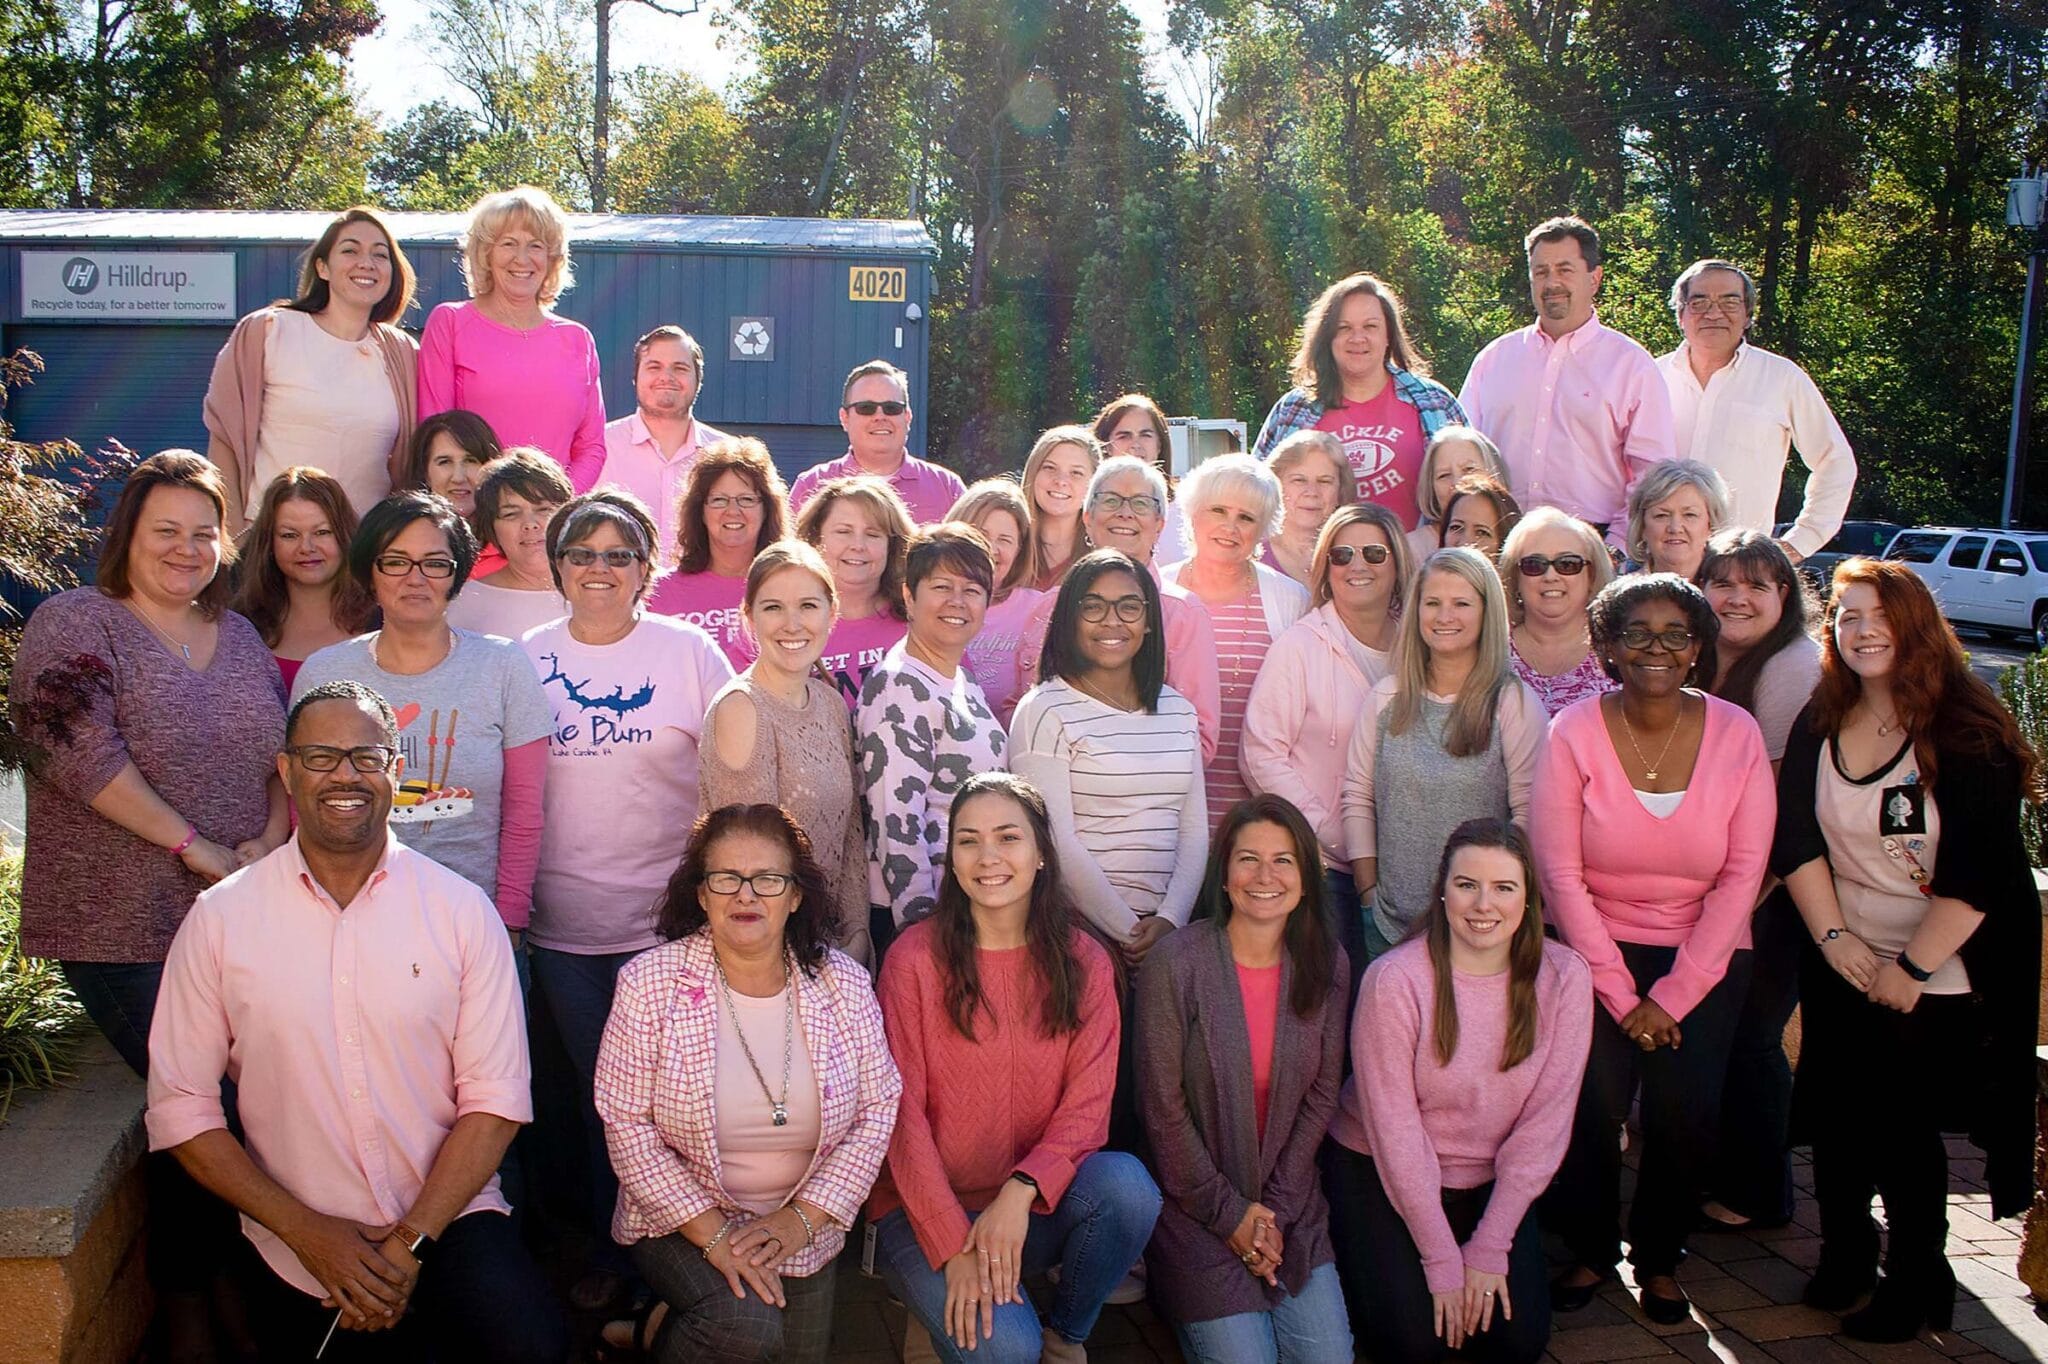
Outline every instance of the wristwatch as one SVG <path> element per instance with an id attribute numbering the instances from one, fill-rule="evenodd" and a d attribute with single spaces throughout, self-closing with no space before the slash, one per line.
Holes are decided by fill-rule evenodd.
<path id="1" fill-rule="evenodd" d="M 409 1254 L 423 1262 L 425 1254 L 430 1250 L 434 1243 L 431 1237 L 401 1221 L 394 1226 L 392 1234 L 399 1238 Z"/>
<path id="2" fill-rule="evenodd" d="M 1029 1174 L 1021 1170 L 1014 1170 L 1008 1178 L 1019 1182 L 1028 1187 L 1035 1193 L 1041 1192 L 1039 1183 Z"/>
<path id="3" fill-rule="evenodd" d="M 1895 959 L 1897 965 L 1904 973 L 1917 982 L 1924 983 L 1930 980 L 1933 973 L 1920 967 L 1909 958 L 1904 950 L 1901 950 Z"/>

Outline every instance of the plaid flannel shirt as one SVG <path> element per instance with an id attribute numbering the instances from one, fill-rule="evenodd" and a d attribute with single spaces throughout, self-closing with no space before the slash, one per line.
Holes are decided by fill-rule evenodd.
<path id="1" fill-rule="evenodd" d="M 1466 423 L 1467 418 L 1453 393 L 1438 383 L 1388 363 L 1397 395 L 1419 410 L 1425 441 L 1446 425 Z M 1300 388 L 1292 389 L 1273 406 L 1254 444 L 1252 454 L 1262 460 L 1269 460 L 1275 447 L 1290 434 L 1315 427 L 1327 409 L 1323 404 Z"/>

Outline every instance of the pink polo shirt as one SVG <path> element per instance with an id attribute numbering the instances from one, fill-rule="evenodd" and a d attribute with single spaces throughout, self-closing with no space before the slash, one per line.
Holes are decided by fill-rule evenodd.
<path id="1" fill-rule="evenodd" d="M 1653 357 L 1632 338 L 1603 326 L 1596 317 L 1555 341 L 1535 324 L 1496 338 L 1474 359 L 1458 399 L 1472 423 L 1498 443 L 1510 474 L 1511 489 L 1525 510 L 1552 504 L 1592 524 L 1609 526 L 1617 543 L 1626 520 L 1628 492 L 1651 464 L 1676 457 L 1676 441 L 1669 393 Z"/>
<path id="2" fill-rule="evenodd" d="M 917 524 L 926 525 L 940 522 L 966 489 L 962 480 L 948 468 L 906 455 L 895 473 L 883 476 L 902 499 Z M 867 474 L 850 450 L 844 457 L 814 466 L 800 475 L 790 490 L 790 508 L 792 513 L 799 511 L 821 484 L 832 479 Z"/>
<path id="3" fill-rule="evenodd" d="M 166 1150 L 224 1126 L 220 1077 L 235 1080 L 248 1153 L 259 1168 L 314 1211 L 375 1225 L 400 1220 L 411 1210 L 454 1124 L 463 1115 L 484 1111 L 520 1124 L 532 1119 L 529 1060 L 521 998 L 506 930 L 487 896 L 471 883 L 388 836 L 384 858 L 353 902 L 341 907 L 313 880 L 296 838 L 200 894 L 170 947 L 151 1033 L 146 1126 L 152 1150 Z M 244 1217 L 242 1227 L 272 1269 L 293 1286 L 320 1297 L 325 1292 L 272 1230 Z M 493 1175 L 462 1213 L 510 1210 Z"/>
<path id="4" fill-rule="evenodd" d="M 672 455 L 665 455 L 637 410 L 604 426 L 606 460 L 598 484 L 620 486 L 640 498 L 654 512 L 659 532 L 659 557 L 665 566 L 674 562 L 676 555 L 676 511 L 700 448 L 726 438 L 726 434 L 693 419 L 683 442 Z"/>

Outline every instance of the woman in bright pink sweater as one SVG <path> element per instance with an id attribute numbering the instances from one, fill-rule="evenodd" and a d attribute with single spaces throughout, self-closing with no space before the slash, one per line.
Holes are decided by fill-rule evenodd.
<path id="1" fill-rule="evenodd" d="M 1324 1155 L 1337 1261 L 1360 1346 L 1374 1359 L 1420 1364 L 1461 1349 L 1464 1359 L 1517 1364 L 1541 1357 L 1551 1330 L 1544 1257 L 1533 1206 L 1565 1154 L 1594 1015 L 1590 972 L 1577 953 L 1546 938 L 1528 837 L 1510 822 L 1484 818 L 1459 825 L 1444 850 L 1433 896 L 1411 936 L 1375 963 L 1366 975 L 1351 1029 L 1357 1070 L 1343 1091 Z"/>
<path id="2" fill-rule="evenodd" d="M 1628 1232 L 1643 1309 L 1656 1322 L 1676 1325 L 1691 1309 L 1674 1277 L 1707 1175 L 1727 1058 L 1750 971 L 1749 919 L 1763 880 L 1775 819 L 1775 785 L 1760 730 L 1746 711 L 1686 686 L 1715 677 L 1717 619 L 1700 589 L 1673 574 L 1624 577 L 1601 591 L 1589 608 L 1593 645 L 1621 690 L 1568 705 L 1553 720 L 1532 793 L 1531 831 L 1540 853 L 1544 894 L 1563 939 L 1587 959 L 1600 1004 L 1571 1146 L 1560 1176 L 1555 1223 L 1578 1262 L 1553 1285 L 1553 1303 L 1562 1311 L 1590 1303 L 1619 1260 L 1620 1133 L 1639 1082 L 1644 1145 Z"/>
<path id="3" fill-rule="evenodd" d="M 483 416 L 504 446 L 536 445 L 564 465 L 578 495 L 598 483 L 606 456 L 598 357 L 593 336 L 583 325 L 553 313 L 552 304 L 571 285 L 566 214 L 544 190 L 523 186 L 484 198 L 473 209 L 461 243 L 461 265 L 473 298 L 466 302 L 441 304 L 431 312 L 422 335 L 418 368 L 418 416 L 422 419 L 449 409 L 465 409 Z"/>
<path id="4" fill-rule="evenodd" d="M 1149 1240 L 1161 1203 L 1157 1187 L 1135 1156 L 1104 1150 L 1120 1030 L 1116 983 L 1108 952 L 1076 928 L 1060 889 L 1056 853 L 1042 796 L 1021 778 L 994 771 L 969 778 L 952 805 L 946 870 L 934 915 L 905 929 L 885 955 L 880 988 L 886 1033 L 904 1082 L 902 1103 L 887 1165 L 870 1203 L 881 1273 L 943 1360 L 996 1364 L 1076 1361 L 1104 1303 Z M 1061 1270 L 1050 1313 L 1042 1322 L 1019 1280 L 1057 1264 Z"/>

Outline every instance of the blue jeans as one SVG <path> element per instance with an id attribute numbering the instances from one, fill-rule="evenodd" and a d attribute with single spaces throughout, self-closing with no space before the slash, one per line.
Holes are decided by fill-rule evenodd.
<path id="1" fill-rule="evenodd" d="M 1085 1158 L 1053 1214 L 1031 1214 L 1023 1254 L 1024 1272 L 1037 1274 L 1057 1263 L 1061 1269 L 1051 1316 L 1043 1325 L 1071 1342 L 1084 1342 L 1096 1324 L 1105 1299 L 1130 1270 L 1149 1240 L 1162 1202 L 1156 1185 L 1136 1157 L 1120 1152 L 1099 1151 Z M 877 1265 L 890 1288 L 929 1330 L 937 1355 L 949 1364 L 1037 1364 L 1044 1344 L 1040 1320 L 1030 1302 L 996 1307 L 993 1337 L 979 1341 L 972 1353 L 961 1351 L 944 1331 L 945 1270 L 931 1268 L 902 1208 L 886 1214 L 877 1227 Z"/>
<path id="2" fill-rule="evenodd" d="M 1350 1364 L 1355 1356 L 1345 1303 L 1334 1262 L 1314 1269 L 1300 1294 L 1290 1297 L 1269 1311 L 1244 1313 L 1205 1321 L 1175 1325 L 1176 1336 L 1190 1364 Z"/>
<path id="3" fill-rule="evenodd" d="M 617 1180 L 610 1163 L 602 1122 L 595 1111 L 593 1095 L 595 1065 L 602 1036 L 612 1005 L 617 975 L 639 952 L 583 955 L 528 945 L 534 987 L 542 992 L 579 1081 L 578 1107 L 584 1138 L 588 1188 L 587 1229 L 595 1237 L 592 1266 L 624 1275 L 632 1272 L 628 1255 L 611 1240 L 610 1227 L 618 1192 Z"/>

